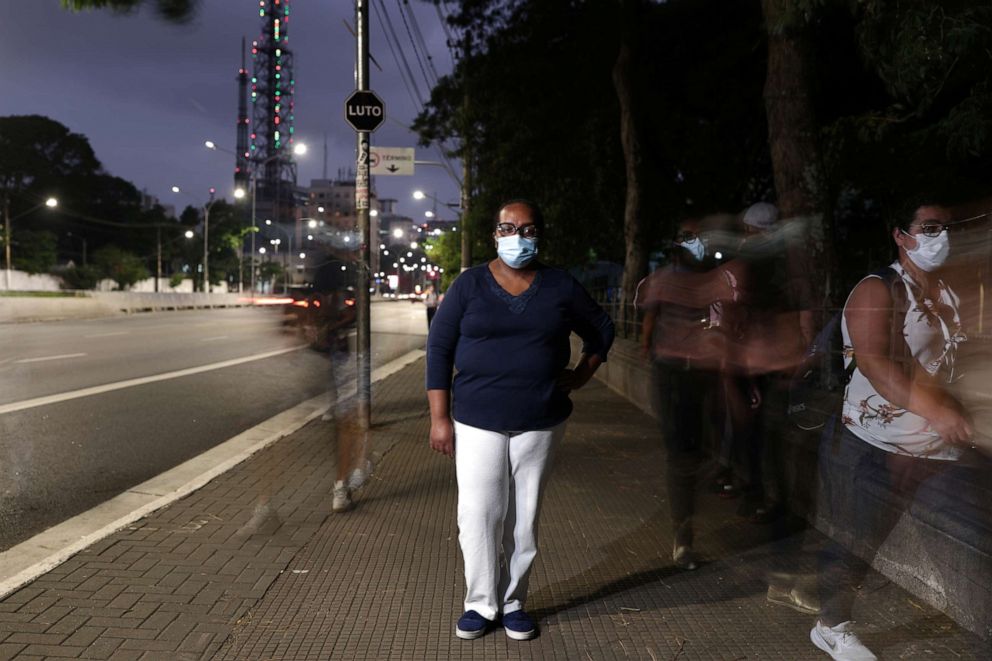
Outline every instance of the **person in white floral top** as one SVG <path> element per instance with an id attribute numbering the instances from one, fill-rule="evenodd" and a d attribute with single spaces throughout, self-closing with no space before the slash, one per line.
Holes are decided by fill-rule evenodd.
<path id="1" fill-rule="evenodd" d="M 851 537 L 869 560 L 912 502 L 920 485 L 955 463 L 969 443 L 973 430 L 966 411 L 945 388 L 954 378 L 957 347 L 964 340 L 958 308 L 959 299 L 937 274 L 950 253 L 951 210 L 935 202 L 915 202 L 894 220 L 891 234 L 899 256 L 888 268 L 863 278 L 852 291 L 843 310 L 842 325 L 846 367 L 855 365 L 845 394 L 839 443 L 823 445 L 836 455 L 832 460 L 854 469 L 832 472 L 830 490 L 855 490 L 863 507 L 849 513 Z M 840 560 L 843 550 L 835 544 L 820 558 L 821 616 L 809 634 L 813 644 L 835 659 L 860 660 L 877 658 L 856 636 L 849 620 L 856 592 L 870 565 L 850 557 Z M 886 489 L 896 504 L 879 505 L 878 488 Z"/>

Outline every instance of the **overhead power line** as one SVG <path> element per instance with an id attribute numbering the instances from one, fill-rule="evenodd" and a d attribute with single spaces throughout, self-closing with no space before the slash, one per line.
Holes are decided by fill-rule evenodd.
<path id="1" fill-rule="evenodd" d="M 423 52 L 428 68 L 431 72 L 433 84 L 432 87 L 436 85 L 439 77 L 431 55 L 415 14 L 408 0 L 403 0 L 403 6 L 404 6 L 418 44 Z"/>
<path id="2" fill-rule="evenodd" d="M 424 98 L 420 91 L 406 55 L 403 49 L 383 0 L 379 0 L 377 5 L 372 5 L 376 10 L 376 15 L 383 29 L 387 43 L 400 71 L 401 77 L 414 102 L 415 109 L 419 113 L 424 105 Z"/>
<path id="3" fill-rule="evenodd" d="M 421 55 L 407 19 L 406 13 L 403 10 L 401 0 L 396 0 L 400 15 L 402 20 L 416 60 L 426 83 L 428 89 L 433 89 L 434 85 L 429 78 Z"/>

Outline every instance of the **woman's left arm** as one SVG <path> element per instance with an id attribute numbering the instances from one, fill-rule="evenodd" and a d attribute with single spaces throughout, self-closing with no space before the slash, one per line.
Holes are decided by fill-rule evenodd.
<path id="1" fill-rule="evenodd" d="M 558 381 L 560 387 L 569 390 L 575 390 L 586 384 L 601 364 L 605 361 L 614 339 L 615 329 L 613 322 L 603 308 L 595 302 L 582 285 L 573 278 L 569 305 L 573 323 L 572 328 L 583 340 L 582 352 L 575 366 L 571 369 L 565 370 Z"/>
<path id="2" fill-rule="evenodd" d="M 583 352 L 580 356 L 576 364 L 573 368 L 564 370 L 557 382 L 559 387 L 566 391 L 576 390 L 585 385 L 592 377 L 603 361 L 601 357 L 597 354 L 588 354 Z"/>

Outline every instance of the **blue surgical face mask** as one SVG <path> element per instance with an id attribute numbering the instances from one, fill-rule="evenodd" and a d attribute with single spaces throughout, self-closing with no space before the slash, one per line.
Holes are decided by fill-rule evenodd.
<path id="1" fill-rule="evenodd" d="M 500 259 L 508 266 L 515 269 L 523 268 L 535 258 L 538 252 L 536 239 L 530 239 L 522 237 L 517 234 L 503 237 L 497 237 L 497 252 Z"/>
<path id="2" fill-rule="evenodd" d="M 706 249 L 704 244 L 700 238 L 696 237 L 688 241 L 680 242 L 678 245 L 686 249 L 693 257 L 697 261 L 702 261 L 706 253 Z"/>

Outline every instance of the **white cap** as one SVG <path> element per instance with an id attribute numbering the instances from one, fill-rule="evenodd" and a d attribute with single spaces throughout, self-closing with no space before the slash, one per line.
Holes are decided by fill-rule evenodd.
<path id="1" fill-rule="evenodd" d="M 767 230 L 773 228 L 777 223 L 779 216 L 779 212 L 776 206 L 770 203 L 764 202 L 752 204 L 744 213 L 742 221 L 746 224 L 761 230 Z"/>

